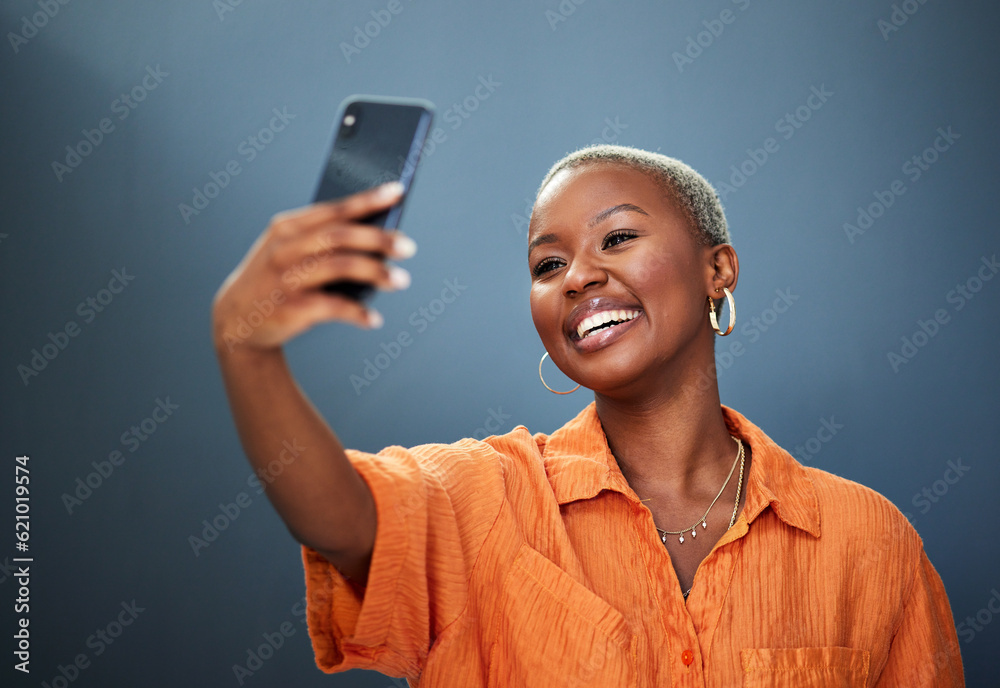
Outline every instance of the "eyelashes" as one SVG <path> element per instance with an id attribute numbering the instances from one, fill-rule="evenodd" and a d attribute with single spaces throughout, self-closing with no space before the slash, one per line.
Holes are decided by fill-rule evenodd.
<path id="1" fill-rule="evenodd" d="M 606 235 L 601 246 L 602 250 L 615 247 L 629 240 L 638 236 L 638 231 L 627 229 L 622 229 L 613 231 Z M 556 268 L 563 261 L 558 258 L 551 257 L 541 260 L 531 271 L 533 277 L 538 277 Z"/>
<path id="2" fill-rule="evenodd" d="M 635 230 L 623 229 L 621 230 L 615 230 L 607 235 L 602 245 L 602 249 L 608 248 L 610 246 L 617 245 L 622 242 L 609 243 L 613 241 L 612 240 L 620 238 L 624 240 L 634 238 L 639 235 Z"/>
<path id="3" fill-rule="evenodd" d="M 558 262 L 558 259 L 548 258 L 542 261 L 532 269 L 532 276 L 537 277 L 549 271 L 556 262 Z"/>

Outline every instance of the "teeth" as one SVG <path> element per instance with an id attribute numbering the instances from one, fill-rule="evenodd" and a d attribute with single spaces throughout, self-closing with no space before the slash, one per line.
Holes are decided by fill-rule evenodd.
<path id="1" fill-rule="evenodd" d="M 578 337 L 583 338 L 594 333 L 585 334 L 585 333 L 610 322 L 620 322 L 630 320 L 636 318 L 640 312 L 631 310 L 609 310 L 595 314 L 584 319 L 579 325 L 577 329 Z"/>

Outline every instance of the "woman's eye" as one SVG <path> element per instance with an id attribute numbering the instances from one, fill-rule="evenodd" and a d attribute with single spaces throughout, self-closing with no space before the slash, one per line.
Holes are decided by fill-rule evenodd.
<path id="1" fill-rule="evenodd" d="M 618 230 L 611 233 L 605 238 L 603 248 L 607 248 L 618 245 L 629 239 L 636 237 L 638 233 L 631 230 Z"/>
<path id="2" fill-rule="evenodd" d="M 607 234 L 602 243 L 601 249 L 605 250 L 623 243 L 640 235 L 636 230 L 617 230 Z M 538 277 L 559 267 L 562 262 L 559 258 L 546 258 L 536 265 L 531 271 L 533 277 Z"/>
<path id="3" fill-rule="evenodd" d="M 557 267 L 559 261 L 550 258 L 542 261 L 537 265 L 535 267 L 532 271 L 533 276 L 537 277 Z"/>

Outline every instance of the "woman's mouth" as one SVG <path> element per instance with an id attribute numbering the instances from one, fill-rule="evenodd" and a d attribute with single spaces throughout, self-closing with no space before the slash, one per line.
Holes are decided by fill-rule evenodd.
<path id="1" fill-rule="evenodd" d="M 592 316 L 586 318 L 578 325 L 576 334 L 578 339 L 585 339 L 598 333 L 603 329 L 611 328 L 638 317 L 640 311 L 634 310 L 610 310 L 597 313 Z"/>
<path id="2" fill-rule="evenodd" d="M 610 345 L 635 326 L 637 320 L 643 316 L 643 311 L 632 309 L 612 309 L 595 313 L 589 316 L 579 323 L 571 339 L 578 350 L 584 352 L 592 352 Z"/>

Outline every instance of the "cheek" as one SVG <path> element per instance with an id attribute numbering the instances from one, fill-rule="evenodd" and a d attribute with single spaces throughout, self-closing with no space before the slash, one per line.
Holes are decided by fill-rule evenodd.
<path id="1" fill-rule="evenodd" d="M 544 307 L 542 301 L 536 295 L 535 289 L 532 288 L 529 302 L 531 317 L 536 330 L 541 336 L 542 330 L 541 326 L 544 321 L 543 311 Z"/>
<path id="2" fill-rule="evenodd" d="M 694 264 L 685 260 L 683 256 L 666 252 L 651 252 L 642 255 L 630 256 L 629 262 L 622 268 L 621 277 L 630 290 L 638 294 L 646 309 L 659 315 L 659 320 L 665 319 L 671 321 L 684 320 L 697 316 L 699 307 L 698 294 L 699 276 Z"/>
<path id="3" fill-rule="evenodd" d="M 640 256 L 632 257 L 627 263 L 624 268 L 629 283 L 639 290 L 649 293 L 660 293 L 679 277 L 679 271 L 675 261 L 669 255 L 662 253 L 648 253 Z"/>
<path id="4" fill-rule="evenodd" d="M 558 305 L 553 299 L 545 297 L 543 288 L 532 287 L 529 301 L 532 320 L 536 330 L 543 342 L 547 342 L 551 333 L 561 328 L 560 316 Z"/>

